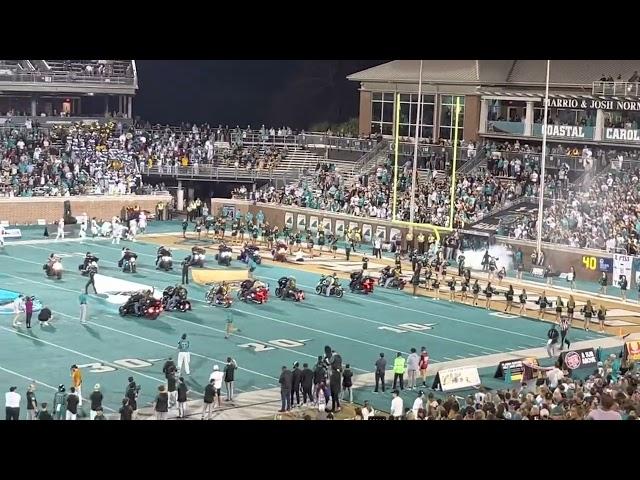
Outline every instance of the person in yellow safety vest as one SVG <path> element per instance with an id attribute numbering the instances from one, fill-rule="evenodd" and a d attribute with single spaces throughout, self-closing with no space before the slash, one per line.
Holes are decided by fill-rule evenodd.
<path id="1" fill-rule="evenodd" d="M 393 369 L 394 375 L 393 385 L 393 389 L 395 389 L 399 378 L 400 388 L 402 391 L 404 388 L 404 375 L 406 368 L 406 360 L 402 357 L 402 353 L 398 352 L 396 357 L 394 361 Z"/>
<path id="2" fill-rule="evenodd" d="M 406 242 L 404 252 L 409 252 L 413 250 L 414 242 L 414 237 L 413 232 L 409 231 L 406 236 Z"/>
<path id="3" fill-rule="evenodd" d="M 160 220 L 164 220 L 164 204 L 163 202 L 159 202 L 157 206 L 157 216 Z"/>

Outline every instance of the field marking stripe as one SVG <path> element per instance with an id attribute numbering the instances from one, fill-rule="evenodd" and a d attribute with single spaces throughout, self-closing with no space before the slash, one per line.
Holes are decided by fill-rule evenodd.
<path id="1" fill-rule="evenodd" d="M 174 350 L 177 348 L 176 347 L 157 341 L 126 332 L 94 322 L 89 322 L 90 324 L 126 335 L 141 339 L 142 340 L 158 344 Z M 1 272 L 5 275 L 35 283 L 75 293 L 78 293 L 74 290 L 73 290 L 55 285 L 49 285 L 43 282 L 29 279 L 4 272 Z M 208 359 L 222 364 L 226 364 L 226 362 L 219 360 L 194 352 L 190 352 L 192 355 Z M 269 378 L 277 378 L 267 375 L 244 368 L 240 367 L 238 369 Z M 70 318 L 76 318 L 62 312 L 57 311 L 55 312 Z M 97 359 L 96 360 L 106 364 L 109 363 Z M 114 366 L 126 370 L 126 369 L 117 365 Z M 34 338 L 29 336 L 28 336 L 30 338 Z"/>
<path id="2" fill-rule="evenodd" d="M 19 373 L 1 366 L 0 365 L 0 370 L 21 378 L 25 379 L 36 384 L 38 384 L 57 392 L 58 388 L 51 386 L 46 383 Z M 117 414 L 117 411 L 103 404 L 103 409 L 110 411 Z M 84 397 L 82 397 L 85 402 L 90 403 L 90 400 Z M 47 403 L 49 402 L 44 402 Z"/>
<path id="3" fill-rule="evenodd" d="M 29 335 L 11 328 L 0 326 L 0 329 L 29 339 L 33 341 L 37 341 L 53 347 L 58 348 L 83 357 L 88 358 L 113 367 L 133 373 L 140 376 L 154 380 L 163 384 L 165 383 L 164 379 L 160 380 L 156 378 L 138 371 L 112 363 L 82 352 L 62 346 L 34 336 Z"/>
<path id="4" fill-rule="evenodd" d="M 293 323 L 267 316 L 258 314 L 247 310 L 238 309 L 238 311 L 246 314 L 289 325 L 299 328 L 312 331 L 358 343 L 364 344 L 370 346 L 384 349 L 388 351 L 396 352 L 401 351 L 400 349 L 387 347 L 367 342 L 338 334 L 306 326 Z M 51 284 L 29 279 L 4 272 L 1 272 L 5 275 L 59 289 L 77 293 L 77 291 Z M 36 264 L 38 263 L 27 260 L 16 258 L 10 258 L 13 260 Z M 207 302 L 205 301 L 193 298 L 192 301 L 207 304 Z M 269 378 L 274 378 L 276 377 L 266 376 Z M 408 354 L 408 352 L 404 352 L 403 353 Z M 258 374 L 264 376 L 264 374 Z"/>

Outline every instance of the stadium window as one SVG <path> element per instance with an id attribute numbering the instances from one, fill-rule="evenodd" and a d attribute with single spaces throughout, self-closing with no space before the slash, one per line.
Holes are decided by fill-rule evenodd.
<path id="1" fill-rule="evenodd" d="M 449 139 L 453 139 L 454 137 L 453 130 L 455 126 L 455 116 L 453 112 L 455 111 L 457 98 L 458 100 L 459 97 L 461 106 L 458 121 L 458 138 L 462 140 L 464 113 L 464 96 L 450 96 L 446 95 L 441 97 L 442 98 L 440 119 L 440 138 Z"/>

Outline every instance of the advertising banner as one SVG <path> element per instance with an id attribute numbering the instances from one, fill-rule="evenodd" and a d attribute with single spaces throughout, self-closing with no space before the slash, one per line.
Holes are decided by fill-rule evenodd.
<path id="1" fill-rule="evenodd" d="M 363 224 L 362 229 L 362 238 L 363 242 L 367 243 L 371 242 L 372 238 L 372 226 L 369 224 Z"/>
<path id="2" fill-rule="evenodd" d="M 619 280 L 621 275 L 626 276 L 627 282 L 631 283 L 632 275 L 632 271 L 633 257 L 621 254 L 614 254 L 613 263 L 613 276 L 612 281 L 612 285 L 619 288 Z"/>
<path id="3" fill-rule="evenodd" d="M 463 366 L 440 370 L 436 375 L 431 389 L 444 391 L 445 392 L 477 386 L 481 384 L 478 370 L 476 366 Z"/>
<path id="4" fill-rule="evenodd" d="M 302 214 L 298 214 L 297 217 L 297 230 L 300 231 L 305 231 L 306 229 L 306 215 Z"/>
<path id="5" fill-rule="evenodd" d="M 309 219 L 309 230 L 313 233 L 317 233 L 318 229 L 319 220 L 317 216 L 310 216 Z"/>
<path id="6" fill-rule="evenodd" d="M 294 229 L 293 228 L 294 218 L 294 214 L 291 212 L 285 212 L 285 227 L 290 230 Z"/>
<path id="7" fill-rule="evenodd" d="M 330 218 L 323 218 L 322 220 L 322 224 L 326 235 L 330 233 L 332 233 L 332 222 Z"/>
<path id="8" fill-rule="evenodd" d="M 376 228 L 375 237 L 383 241 L 386 241 L 386 227 L 379 225 Z"/>

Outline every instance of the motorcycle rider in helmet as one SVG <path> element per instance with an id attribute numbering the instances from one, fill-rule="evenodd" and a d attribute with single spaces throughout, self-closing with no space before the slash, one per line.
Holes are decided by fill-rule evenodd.
<path id="1" fill-rule="evenodd" d="M 157 251 L 157 256 L 155 264 L 157 266 L 159 262 L 163 256 L 171 256 L 171 253 L 169 249 L 164 246 L 161 246 Z"/>
<path id="2" fill-rule="evenodd" d="M 386 280 L 384 286 L 386 288 L 388 288 L 391 284 L 391 283 L 395 281 L 399 281 L 400 277 L 400 269 L 396 267 Z"/>
<path id="3" fill-rule="evenodd" d="M 289 277 L 289 278 L 283 290 L 281 297 L 282 301 L 288 298 L 290 292 L 296 293 L 295 292 L 297 291 L 296 286 L 296 281 L 294 277 Z"/>
<path id="4" fill-rule="evenodd" d="M 326 296 L 330 296 L 332 292 L 335 288 L 335 286 L 337 283 L 337 276 L 335 272 L 334 272 L 324 278 L 324 283 L 326 291 Z"/>
<path id="5" fill-rule="evenodd" d="M 215 292 L 215 302 L 217 303 L 221 303 L 223 302 L 225 297 L 228 295 L 229 289 L 228 285 L 226 281 L 223 281 L 222 283 L 218 285 L 218 287 Z"/>

